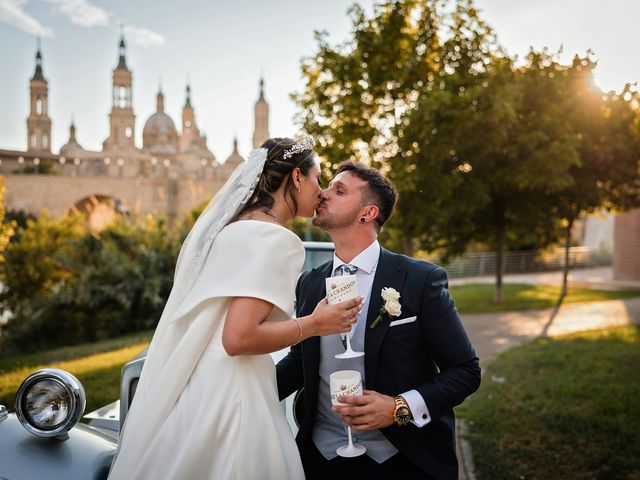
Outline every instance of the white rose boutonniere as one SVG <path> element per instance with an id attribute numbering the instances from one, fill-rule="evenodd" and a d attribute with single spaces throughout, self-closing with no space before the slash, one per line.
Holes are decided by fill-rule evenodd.
<path id="1" fill-rule="evenodd" d="M 386 287 L 381 290 L 381 295 L 385 303 L 381 308 L 378 315 L 375 320 L 371 323 L 370 327 L 371 329 L 376 328 L 381 321 L 383 316 L 387 314 L 391 316 L 396 317 L 401 314 L 400 295 L 394 288 Z"/>

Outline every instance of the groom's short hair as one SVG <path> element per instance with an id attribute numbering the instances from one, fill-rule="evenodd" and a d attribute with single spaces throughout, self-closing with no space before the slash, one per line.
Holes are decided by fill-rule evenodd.
<path id="1" fill-rule="evenodd" d="M 378 231 L 382 228 L 391 215 L 398 196 L 397 190 L 391 181 L 383 175 L 376 169 L 368 167 L 362 163 L 354 161 L 346 161 L 339 164 L 336 173 L 349 172 L 368 183 L 367 187 L 363 188 L 363 194 L 362 196 L 364 204 L 373 204 L 377 206 L 379 211 L 378 215 L 375 220 Z"/>

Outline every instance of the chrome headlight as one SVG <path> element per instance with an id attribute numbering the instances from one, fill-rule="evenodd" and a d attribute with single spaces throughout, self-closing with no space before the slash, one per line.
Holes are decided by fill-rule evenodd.
<path id="1" fill-rule="evenodd" d="M 79 421 L 86 405 L 86 399 L 83 386 L 77 378 L 64 370 L 56 369 L 44 369 L 36 372 L 23 381 L 17 392 L 15 405 L 16 415 L 24 427 L 34 435 L 42 437 L 63 437 Z"/>

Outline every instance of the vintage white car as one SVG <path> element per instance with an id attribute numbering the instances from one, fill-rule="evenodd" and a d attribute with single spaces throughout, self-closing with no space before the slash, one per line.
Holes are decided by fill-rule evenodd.
<path id="1" fill-rule="evenodd" d="M 125 365 L 122 370 L 120 382 L 120 398 L 112 403 L 83 416 L 86 403 L 85 391 L 80 381 L 70 373 L 59 369 L 43 369 L 32 374 L 23 381 L 16 394 L 15 411 L 10 413 L 6 406 L 0 405 L 0 480 L 97 480 L 106 479 L 117 446 L 119 431 L 135 393 L 146 354 L 146 349 Z M 327 242 L 305 242 L 306 256 L 303 272 L 332 258 L 334 245 Z M 294 401 L 290 398 L 282 402 L 294 434 L 298 429 L 292 414 Z M 275 363 L 287 354 L 287 349 L 272 354 Z"/>

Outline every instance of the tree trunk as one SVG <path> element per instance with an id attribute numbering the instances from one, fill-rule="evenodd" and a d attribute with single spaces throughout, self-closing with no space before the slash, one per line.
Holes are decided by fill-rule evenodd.
<path id="1" fill-rule="evenodd" d="M 566 227 L 565 234 L 565 250 L 564 254 L 563 277 L 562 286 L 560 296 L 558 302 L 559 306 L 568 292 L 568 276 L 570 268 L 570 252 L 571 232 L 574 221 L 574 218 L 570 218 Z"/>
<path id="2" fill-rule="evenodd" d="M 496 276 L 495 291 L 494 304 L 501 304 L 504 302 L 503 287 L 503 263 L 504 249 L 505 237 L 504 226 L 501 225 L 496 228 Z"/>

